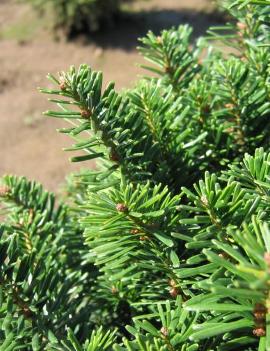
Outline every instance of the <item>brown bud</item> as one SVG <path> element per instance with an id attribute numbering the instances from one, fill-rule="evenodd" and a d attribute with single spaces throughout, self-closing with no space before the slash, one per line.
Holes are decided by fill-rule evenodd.
<path id="1" fill-rule="evenodd" d="M 171 279 L 169 281 L 169 285 L 174 288 L 175 286 L 176 288 L 176 284 L 175 280 Z"/>
<path id="2" fill-rule="evenodd" d="M 118 203 L 116 206 L 116 210 L 120 212 L 126 212 L 128 211 L 128 207 L 124 204 L 122 203 Z"/>
<path id="3" fill-rule="evenodd" d="M 5 197 L 9 196 L 9 195 L 11 191 L 11 190 L 8 186 L 2 185 L 4 186 L 0 186 L 0 197 Z"/>
<path id="4" fill-rule="evenodd" d="M 131 234 L 138 234 L 140 231 L 137 229 L 132 229 L 131 232 Z"/>
<path id="5" fill-rule="evenodd" d="M 169 334 L 168 328 L 167 328 L 163 326 L 160 330 L 161 334 L 165 337 L 167 337 Z"/>
<path id="6" fill-rule="evenodd" d="M 66 85 L 63 81 L 61 84 L 60 82 L 60 89 L 63 91 L 67 90 L 66 89 Z"/>
<path id="7" fill-rule="evenodd" d="M 112 286 L 111 290 L 112 294 L 114 294 L 118 293 L 118 289 L 114 286 Z"/>
<path id="8" fill-rule="evenodd" d="M 90 117 L 91 117 L 91 111 L 90 111 L 86 109 L 82 109 L 81 114 L 82 118 L 87 119 Z"/>
<path id="9" fill-rule="evenodd" d="M 65 91 L 67 87 L 65 78 L 62 76 L 60 78 L 60 89 L 63 91 Z"/>
<path id="10" fill-rule="evenodd" d="M 110 160 L 115 162 L 119 162 L 119 156 L 115 150 L 113 149 L 112 149 L 109 155 Z"/>
<path id="11" fill-rule="evenodd" d="M 145 235 L 141 236 L 140 236 L 139 240 L 140 238 L 140 241 L 144 241 L 149 240 L 149 237 Z"/>
<path id="12" fill-rule="evenodd" d="M 234 104 L 230 103 L 226 103 L 228 104 L 225 104 L 225 108 L 229 109 L 233 109 L 234 108 Z"/>
<path id="13" fill-rule="evenodd" d="M 241 22 L 237 22 L 237 24 L 236 25 L 239 30 L 244 30 L 248 27 L 247 26 L 245 23 Z"/>
<path id="14" fill-rule="evenodd" d="M 258 328 L 253 329 L 253 334 L 258 337 L 262 337 L 266 335 L 266 333 L 265 329 L 261 327 L 256 327 Z"/>
<path id="15" fill-rule="evenodd" d="M 175 298 L 179 295 L 179 291 L 176 287 L 172 287 L 174 288 L 171 288 L 169 292 L 172 297 Z"/>

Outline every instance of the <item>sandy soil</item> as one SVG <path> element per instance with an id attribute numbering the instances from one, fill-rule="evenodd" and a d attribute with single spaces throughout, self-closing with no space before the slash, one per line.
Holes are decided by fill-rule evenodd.
<path id="1" fill-rule="evenodd" d="M 203 33 L 208 26 L 216 23 L 217 19 L 213 14 L 209 14 L 209 2 L 205 0 L 152 0 L 136 3 L 133 9 L 133 14 L 125 15 L 111 30 L 94 35 L 89 39 L 81 36 L 70 42 L 63 40 L 55 41 L 49 33 L 42 29 L 38 18 L 33 19 L 33 14 L 30 8 L 24 5 L 19 5 L 12 0 L 0 0 L 0 62 L 0 153 L 1 157 L 0 168 L 0 175 L 10 173 L 21 175 L 40 181 L 50 190 L 55 190 L 63 181 L 66 174 L 77 170 L 83 166 L 93 166 L 93 164 L 72 164 L 67 160 L 71 155 L 63 152 L 62 148 L 71 144 L 71 140 L 65 136 L 56 133 L 55 129 L 62 126 L 60 121 L 43 117 L 41 112 L 51 107 L 44 96 L 37 91 L 38 86 L 49 86 L 46 77 L 47 72 L 55 73 L 68 68 L 71 64 L 78 65 L 82 63 L 90 64 L 94 69 L 103 71 L 105 81 L 114 80 L 118 89 L 131 86 L 142 71 L 135 64 L 143 61 L 136 51 L 137 37 L 144 35 L 148 28 L 157 31 L 163 28 L 182 23 L 191 23 L 195 28 L 194 33 L 195 37 Z"/>

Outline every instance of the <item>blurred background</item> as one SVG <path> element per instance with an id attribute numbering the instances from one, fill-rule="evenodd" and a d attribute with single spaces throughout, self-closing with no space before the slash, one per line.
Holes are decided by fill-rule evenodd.
<path id="1" fill-rule="evenodd" d="M 105 82 L 114 80 L 118 90 L 132 86 L 138 77 L 144 73 L 137 65 L 143 62 L 136 49 L 138 42 L 137 38 L 145 35 L 149 29 L 155 32 L 181 24 L 188 23 L 194 27 L 194 39 L 204 34 L 209 26 L 223 23 L 222 14 L 217 11 L 214 3 L 209 0 L 135 0 L 131 1 L 109 0 L 90 0 L 94 2 L 106 2 L 102 6 L 108 6 L 109 1 L 117 1 L 117 8 L 95 8 L 94 17 L 92 8 L 78 13 L 77 8 L 71 10 L 65 6 L 72 0 L 0 0 L 0 153 L 1 157 L 0 168 L 0 175 L 10 173 L 41 181 L 48 190 L 56 190 L 63 181 L 67 174 L 90 164 L 71 164 L 68 159 L 71 155 L 62 151 L 63 147 L 69 146 L 73 142 L 62 134 L 57 134 L 56 129 L 66 124 L 52 118 L 43 117 L 42 112 L 52 107 L 45 96 L 37 91 L 37 87 L 47 87 L 52 85 L 45 79 L 48 72 L 55 74 L 62 70 L 67 70 L 70 65 L 89 64 L 93 69 L 103 71 Z M 87 4 L 88 0 L 78 0 Z M 45 2 L 52 3 L 44 7 Z M 56 3 L 62 6 L 55 7 Z"/>

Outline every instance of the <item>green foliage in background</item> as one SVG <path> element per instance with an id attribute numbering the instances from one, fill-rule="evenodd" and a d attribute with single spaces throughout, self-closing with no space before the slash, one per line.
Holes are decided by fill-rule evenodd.
<path id="1" fill-rule="evenodd" d="M 64 29 L 69 34 L 82 31 L 87 32 L 91 32 L 100 29 L 102 23 L 110 23 L 117 12 L 119 12 L 120 6 L 123 0 L 26 0 L 34 6 L 38 10 L 40 14 L 48 14 L 48 20 L 54 29 Z"/>
<path id="2" fill-rule="evenodd" d="M 102 74 L 85 65 L 60 73 L 58 77 L 48 75 L 56 88 L 41 90 L 49 95 L 56 108 L 46 112 L 47 116 L 64 119 L 70 126 L 59 130 L 74 139 L 74 144 L 66 150 L 77 152 L 71 159 L 75 162 L 97 159 L 97 170 L 88 169 L 68 178 L 66 194 L 61 203 L 36 183 L 13 176 L 3 177 L 0 191 L 2 224 L 0 230 L 0 351 L 15 350 L 102 351 L 237 351 L 270 351 L 270 137 L 270 2 L 261 0 L 227 2 L 231 16 L 236 20 L 224 27 L 210 28 L 207 37 L 191 44 L 191 28 L 186 26 L 165 30 L 158 36 L 150 32 L 141 41 L 140 51 L 149 63 L 143 67 L 150 72 L 132 89 L 119 94 L 115 91 L 113 82 L 103 88 Z M 226 53 L 217 47 L 226 45 Z"/>

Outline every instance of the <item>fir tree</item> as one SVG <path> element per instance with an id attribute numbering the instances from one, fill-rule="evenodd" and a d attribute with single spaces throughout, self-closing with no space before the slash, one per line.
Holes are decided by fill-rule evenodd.
<path id="1" fill-rule="evenodd" d="M 268 0 L 238 1 L 225 3 L 232 19 L 228 27 L 210 28 L 208 37 L 191 44 L 191 28 L 187 26 L 165 30 L 158 36 L 150 32 L 141 41 L 140 51 L 151 64 L 145 67 L 150 73 L 132 89 L 119 95 L 111 82 L 104 90 L 101 74 L 84 65 L 48 78 L 55 84 L 55 89 L 42 89 L 58 107 L 45 113 L 49 116 L 64 119 L 71 125 L 59 131 L 71 136 L 76 142 L 68 150 L 82 150 L 83 154 L 72 158 L 74 162 L 96 159 L 99 165 L 98 170 L 88 170 L 69 178 L 67 185 L 67 195 L 62 204 L 55 205 L 55 196 L 43 190 L 41 186 L 24 178 L 9 176 L 3 177 L 0 191 L 2 224 L 0 228 L 0 350 L 121 351 L 174 351 L 217 350 L 270 351 L 270 151 L 269 147 L 270 87 L 270 4 Z M 226 53 L 217 49 L 220 42 L 227 47 Z M 206 50 L 214 40 L 214 46 Z"/>

